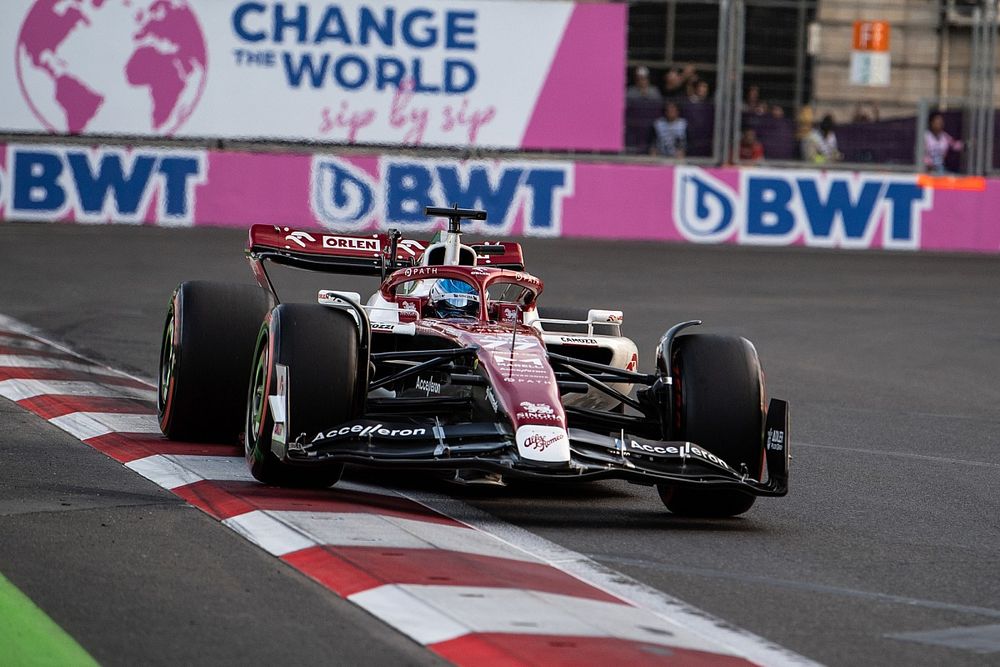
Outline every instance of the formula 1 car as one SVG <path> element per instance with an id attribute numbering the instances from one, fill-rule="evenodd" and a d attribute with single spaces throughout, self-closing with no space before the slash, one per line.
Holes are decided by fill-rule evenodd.
<path id="1" fill-rule="evenodd" d="M 162 433 L 177 441 L 243 441 L 252 476 L 268 484 L 325 487 L 338 482 L 345 464 L 440 471 L 455 482 L 499 485 L 516 478 L 560 481 L 617 478 L 655 487 L 670 512 L 693 516 L 733 516 L 749 510 L 756 497 L 786 495 L 789 451 L 787 402 L 773 398 L 765 408 L 765 384 L 755 348 L 747 339 L 685 332 L 700 321 L 679 322 L 662 334 L 652 372 L 639 372 L 637 345 L 621 334 L 621 311 L 592 309 L 577 315 L 539 309 L 543 281 L 526 272 L 520 245 L 511 241 L 463 245 L 460 226 L 464 219 L 485 220 L 485 211 L 428 207 L 426 214 L 449 219 L 447 231 L 429 242 L 403 240 L 397 230 L 366 236 L 349 236 L 264 225 L 252 226 L 246 252 L 258 286 L 186 281 L 174 291 L 166 317 L 159 368 L 158 414 Z M 317 304 L 280 303 L 267 270 L 267 262 L 326 273 L 381 276 L 380 288 L 364 303 L 358 293 L 320 289 Z"/>

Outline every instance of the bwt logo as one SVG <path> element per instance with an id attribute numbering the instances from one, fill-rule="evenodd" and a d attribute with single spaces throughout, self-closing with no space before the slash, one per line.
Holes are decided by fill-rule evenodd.
<path id="1" fill-rule="evenodd" d="M 6 203 L 7 218 L 48 221 L 72 219 L 81 222 L 108 222 L 141 223 L 148 218 L 155 198 L 155 221 L 160 224 L 188 225 L 193 223 L 195 186 L 206 182 L 207 170 L 204 151 L 125 150 L 116 148 L 87 149 L 47 146 L 7 146 L 8 175 L 3 199 Z"/>
<path id="2" fill-rule="evenodd" d="M 379 162 L 377 178 L 345 161 L 336 158 L 316 156 L 312 165 L 311 201 L 314 214 L 323 226 L 333 229 L 358 230 L 377 226 L 384 227 L 399 226 L 414 230 L 439 226 L 441 221 L 428 219 L 424 214 L 425 206 L 449 206 L 456 204 L 461 208 L 481 208 L 487 212 L 487 221 L 466 223 L 465 230 L 490 235 L 509 234 L 519 213 L 523 222 L 523 234 L 535 236 L 559 236 L 561 229 L 563 199 L 573 194 L 573 165 L 565 163 L 426 160 L 383 158 Z"/>
<path id="3" fill-rule="evenodd" d="M 673 217 L 678 229 L 687 240 L 703 243 L 717 243 L 729 240 L 735 234 L 741 244 L 785 246 L 800 243 L 820 247 L 870 248 L 881 226 L 881 247 L 894 249 L 919 249 L 922 215 L 933 205 L 933 192 L 918 185 L 915 176 L 865 175 L 836 172 L 741 170 L 738 191 L 700 169 L 692 167 L 676 167 L 674 178 Z"/>

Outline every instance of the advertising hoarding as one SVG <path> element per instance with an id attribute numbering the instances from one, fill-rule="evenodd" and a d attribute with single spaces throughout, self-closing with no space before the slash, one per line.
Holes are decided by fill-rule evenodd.
<path id="1" fill-rule="evenodd" d="M 777 170 L 539 160 L 465 160 L 394 155 L 291 154 L 138 147 L 12 144 L 0 146 L 0 219 L 172 225 L 202 225 L 244 228 L 254 223 L 358 233 L 398 228 L 407 236 L 424 236 L 440 229 L 443 221 L 427 221 L 422 209 L 429 205 L 486 209 L 488 219 L 467 224 L 470 233 L 492 237 L 532 236 L 828 248 L 1000 252 L 1000 226 L 982 212 L 1000 208 L 1000 179 L 968 179 L 933 179 L 923 175 L 811 170 Z"/>
<path id="2" fill-rule="evenodd" d="M 5 0 L 0 11 L 0 52 L 15 56 L 0 68 L 0 131 L 142 136 L 160 136 L 397 145 L 619 151 L 623 138 L 626 6 L 622 4 L 491 0 L 344 0 L 334 3 L 317 0 L 281 0 L 274 2 L 207 0 Z"/>

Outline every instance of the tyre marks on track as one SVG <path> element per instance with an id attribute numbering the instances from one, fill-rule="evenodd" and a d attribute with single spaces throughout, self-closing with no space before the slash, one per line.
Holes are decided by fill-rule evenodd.
<path id="1" fill-rule="evenodd" d="M 634 664 L 752 664 L 750 658 L 770 664 L 805 664 L 809 661 L 738 630 L 719 628 L 687 607 L 683 614 L 631 602 L 605 585 L 594 585 L 558 566 L 558 561 L 587 561 L 571 551 L 546 558 L 456 519 L 390 489 L 347 482 L 325 491 L 284 489 L 266 486 L 251 479 L 239 447 L 169 441 L 160 434 L 155 414 L 155 389 L 146 383 L 90 361 L 44 339 L 27 326 L 0 315 L 0 394 L 174 493 L 281 560 L 450 661 L 462 665 L 504 664 L 593 665 L 624 661 Z M 440 506 L 457 502 L 442 498 Z"/>

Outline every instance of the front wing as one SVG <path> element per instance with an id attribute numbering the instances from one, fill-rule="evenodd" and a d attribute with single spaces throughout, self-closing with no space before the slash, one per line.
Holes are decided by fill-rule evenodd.
<path id="1" fill-rule="evenodd" d="M 316 465 L 343 463 L 380 467 L 448 470 L 470 469 L 501 474 L 506 477 L 574 481 L 619 478 L 642 484 L 664 483 L 710 488 L 729 488 L 761 496 L 784 496 L 787 492 L 789 450 L 787 402 L 771 399 L 761 445 L 766 461 L 766 476 L 763 481 L 754 479 L 694 442 L 651 440 L 632 436 L 623 431 L 618 437 L 569 428 L 571 458 L 568 463 L 550 464 L 528 461 L 518 456 L 513 433 L 507 425 L 493 422 L 450 424 L 445 425 L 420 421 L 391 422 L 367 419 L 339 425 L 306 441 L 300 440 L 288 444 L 286 459 L 289 464 Z"/>

